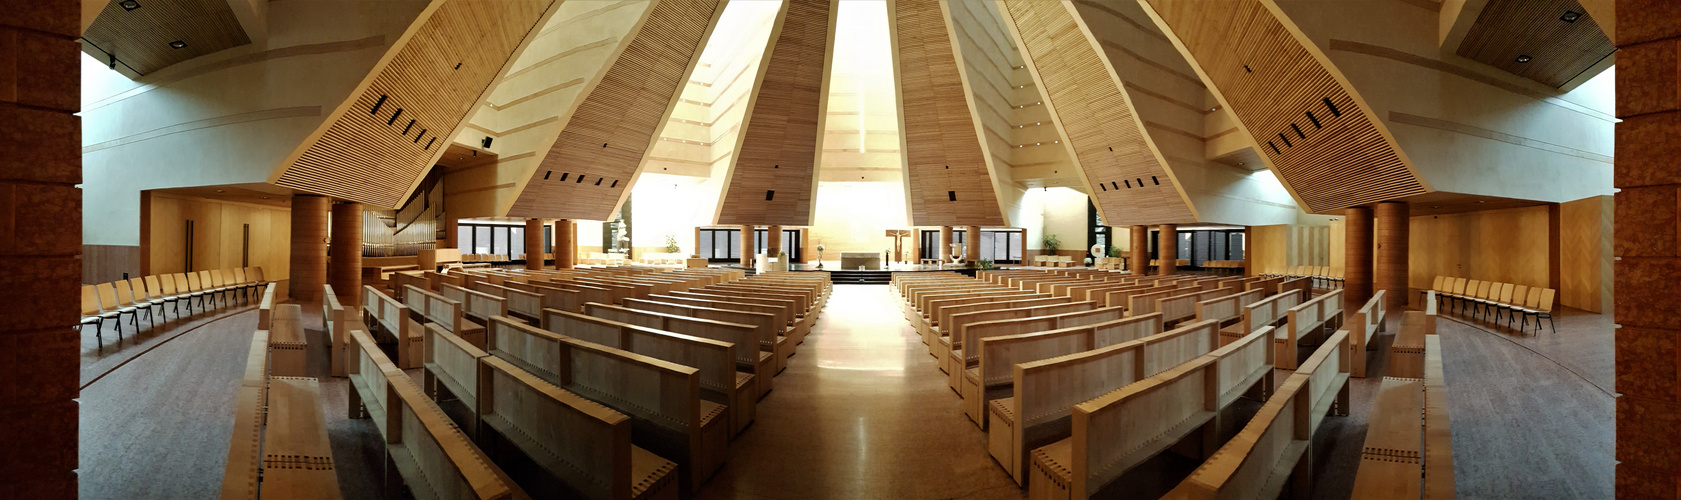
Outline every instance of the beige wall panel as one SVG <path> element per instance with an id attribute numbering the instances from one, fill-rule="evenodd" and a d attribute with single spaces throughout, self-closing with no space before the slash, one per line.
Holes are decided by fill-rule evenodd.
<path id="1" fill-rule="evenodd" d="M 1409 232 L 1409 288 L 1428 288 L 1436 275 L 1450 276 L 1534 286 L 1547 286 L 1549 277 L 1548 260 L 1548 208 L 1544 206 L 1412 217 Z"/>
<path id="2" fill-rule="evenodd" d="M 185 273 L 185 220 L 194 219 L 195 234 L 194 271 L 241 267 L 242 228 L 246 224 L 250 224 L 250 266 L 264 267 L 265 278 L 271 281 L 285 278 L 288 273 L 290 210 L 221 201 L 175 197 L 153 194 L 152 200 L 150 245 L 150 274 Z"/>
<path id="3" fill-rule="evenodd" d="M 1560 238 L 1561 256 L 1561 283 L 1558 295 L 1563 305 L 1598 313 L 1610 312 L 1612 292 L 1612 274 L 1611 229 L 1615 210 L 1610 196 L 1599 196 L 1561 204 Z"/>
<path id="4" fill-rule="evenodd" d="M 1290 234 L 1290 226 L 1284 225 L 1253 226 L 1251 234 L 1252 240 L 1248 242 L 1248 255 L 1256 273 L 1282 272 L 1287 265 L 1288 241 Z"/>

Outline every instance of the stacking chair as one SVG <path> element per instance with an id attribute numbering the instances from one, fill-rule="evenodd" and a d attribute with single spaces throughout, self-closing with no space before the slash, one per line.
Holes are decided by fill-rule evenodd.
<path id="1" fill-rule="evenodd" d="M 191 295 L 185 284 L 184 278 L 179 274 L 165 274 L 157 276 L 166 293 L 173 297 L 176 301 L 176 306 L 175 311 L 178 319 L 182 317 L 180 313 L 180 305 L 185 303 L 187 310 L 187 315 L 191 317 L 192 313 Z"/>
<path id="2" fill-rule="evenodd" d="M 204 306 L 204 294 L 198 282 L 196 273 L 176 273 L 176 279 L 177 287 L 181 293 L 186 294 L 190 301 L 192 298 L 197 300 L 201 311 L 207 310 Z M 192 308 L 189 300 L 189 314 L 191 314 Z"/>
<path id="3" fill-rule="evenodd" d="M 1552 328 L 1556 333 L 1556 326 L 1553 322 L 1551 314 L 1552 303 L 1556 292 L 1552 289 L 1542 289 L 1538 288 L 1531 288 L 1529 297 L 1524 307 L 1516 310 L 1524 316 L 1520 329 L 1527 329 L 1528 316 L 1536 316 L 1537 335 L 1540 331 L 1539 319 L 1547 318 Z"/>
<path id="4" fill-rule="evenodd" d="M 101 310 L 95 285 L 82 285 L 81 318 L 77 327 L 79 331 L 85 332 L 85 326 L 93 323 L 96 327 L 96 335 L 99 339 L 102 348 L 102 321 L 106 318 L 117 316 L 115 312 L 107 313 Z"/>
<path id="5" fill-rule="evenodd" d="M 158 275 L 152 275 L 144 278 L 147 288 L 152 292 L 151 294 L 154 300 L 158 300 L 174 309 L 178 318 L 180 317 L 179 313 L 178 302 L 179 298 L 174 291 L 173 282 L 168 275 L 164 275 L 162 281 Z M 164 286 L 167 282 L 167 288 Z"/>
<path id="6" fill-rule="evenodd" d="M 1481 282 L 1477 280 L 1468 280 L 1462 279 L 1461 282 L 1456 282 L 1456 286 L 1454 292 L 1449 296 L 1455 301 L 1455 309 L 1459 314 L 1463 314 L 1465 304 L 1470 296 L 1474 294 L 1477 287 Z"/>
<path id="7" fill-rule="evenodd" d="M 119 339 L 121 339 L 122 331 L 120 319 L 123 314 L 134 314 L 136 308 L 120 306 L 118 300 L 114 286 L 110 283 L 101 283 L 96 286 L 101 311 L 102 309 L 101 319 L 109 317 L 115 318 Z"/>
<path id="8" fill-rule="evenodd" d="M 149 292 L 142 278 L 137 277 L 127 280 L 133 293 L 134 302 L 136 306 L 145 308 L 148 313 L 149 320 L 154 326 L 157 325 L 153 310 L 154 307 L 161 309 L 164 302 L 161 298 L 154 298 L 154 294 Z"/>
<path id="9" fill-rule="evenodd" d="M 1515 285 L 1510 283 L 1497 283 L 1491 289 L 1488 297 L 1480 301 L 1480 305 L 1493 313 L 1494 322 L 1498 324 L 1501 312 L 1506 310 L 1505 305 L 1510 301 Z"/>
<path id="10" fill-rule="evenodd" d="M 1444 287 L 1444 281 L 1449 278 L 1437 274 L 1434 279 L 1430 288 L 1429 289 L 1420 291 L 1421 297 L 1421 301 L 1428 297 L 1428 293 L 1431 291 L 1437 292 L 1438 302 L 1445 292 Z"/>
<path id="11" fill-rule="evenodd" d="M 1515 285 L 1509 294 L 1503 294 L 1505 297 L 1498 306 L 1507 311 L 1507 328 L 1512 327 L 1511 323 L 1515 322 L 1518 310 L 1523 307 L 1530 289 L 1527 285 Z"/>
<path id="12" fill-rule="evenodd" d="M 224 306 L 231 305 L 233 295 L 236 290 L 221 270 L 212 270 L 207 272 L 210 277 L 210 286 L 214 288 L 216 294 L 222 298 Z"/>
<path id="13" fill-rule="evenodd" d="M 251 292 L 256 289 L 256 285 L 247 273 L 245 268 L 234 268 L 232 271 L 235 282 L 239 290 L 239 294 L 242 300 L 246 302 L 250 302 Z"/>
<path id="14" fill-rule="evenodd" d="M 221 306 L 217 304 L 217 300 L 222 297 L 223 290 L 214 283 L 213 276 L 209 270 L 195 272 L 200 287 L 199 290 L 203 291 L 208 299 L 212 308 L 220 308 Z"/>
<path id="15" fill-rule="evenodd" d="M 1477 318 L 1479 314 L 1486 315 L 1486 309 L 1490 302 L 1490 298 L 1492 291 L 1498 284 L 1490 281 L 1481 281 L 1478 286 L 1476 292 L 1469 297 L 1471 304 L 1474 308 L 1473 313 L 1473 319 Z"/>

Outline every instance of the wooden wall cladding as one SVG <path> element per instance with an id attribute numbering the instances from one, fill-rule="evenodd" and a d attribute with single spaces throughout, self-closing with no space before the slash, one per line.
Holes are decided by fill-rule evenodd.
<path id="1" fill-rule="evenodd" d="M 1435 276 L 1440 275 L 1545 287 L 1549 282 L 1549 215 L 1547 206 L 1410 217 L 1409 242 L 1408 286 L 1419 289 L 1431 287 Z"/>
<path id="2" fill-rule="evenodd" d="M 1256 141 L 1256 148 L 1308 212 L 1319 213 L 1430 192 L 1369 109 L 1346 88 L 1326 59 L 1309 47 L 1311 43 L 1268 9 L 1262 0 L 1235 0 L 1215 2 L 1183 0 L 1144 0 L 1185 48 L 1225 103 Z"/>
<path id="3" fill-rule="evenodd" d="M 580 104 L 544 157 L 509 210 L 508 217 L 608 220 L 627 194 L 653 142 L 657 140 L 695 66 L 724 3 L 719 0 L 659 0 L 652 5 L 630 43 Z"/>
<path id="4" fill-rule="evenodd" d="M 84 51 L 103 63 L 108 61 L 107 54 L 115 54 L 119 67 L 131 68 L 136 76 L 145 75 L 179 62 L 252 42 L 225 0 L 142 0 L 139 7 L 129 12 L 116 0 L 108 2 L 82 36 L 93 47 L 84 47 Z M 184 42 L 184 46 L 178 49 L 169 44 L 177 41 Z"/>
<path id="5" fill-rule="evenodd" d="M 347 109 L 341 109 L 296 155 L 274 182 L 278 185 L 381 207 L 397 207 L 446 148 L 458 127 L 465 121 L 528 35 L 540 25 L 554 0 L 509 0 L 487 1 L 451 0 L 438 7 L 372 78 L 368 85 Z"/>
<path id="6" fill-rule="evenodd" d="M 952 28 L 939 0 L 896 0 L 888 3 L 889 28 L 894 31 L 894 50 L 898 76 L 900 113 L 906 187 L 912 226 L 976 225 L 1003 226 L 1004 219 L 967 99 L 958 56 L 951 37 Z"/>
<path id="7" fill-rule="evenodd" d="M 1030 0 L 1008 0 L 1004 2 L 1019 37 L 1023 55 L 1038 77 L 1054 121 L 1063 132 L 1089 187 L 1088 192 L 1106 222 L 1116 225 L 1153 224 L 1194 222 L 1198 219 L 1159 151 L 1150 142 L 1150 138 L 1117 77 L 1103 59 L 1091 37 L 1075 17 L 1071 4 Z"/>
<path id="8" fill-rule="evenodd" d="M 1616 48 L 1594 20 L 1589 18 L 1586 10 L 1578 0 L 1490 0 L 1469 29 L 1456 51 L 1457 55 L 1557 88 L 1563 86 L 1613 53 Z M 1566 11 L 1578 13 L 1580 17 L 1573 22 L 1562 21 L 1561 17 Z M 1520 63 L 1518 56 L 1530 56 L 1530 60 Z"/>
<path id="9" fill-rule="evenodd" d="M 1561 204 L 1560 227 L 1559 235 L 1561 251 L 1559 299 L 1563 305 L 1598 313 L 1611 312 L 1612 285 L 1612 228 L 1614 209 L 1611 196 L 1598 196 Z"/>
<path id="10" fill-rule="evenodd" d="M 838 0 L 786 0 L 779 29 L 767 48 L 768 56 L 757 83 L 733 160 L 715 224 L 738 224 L 808 226 L 813 224 L 817 160 L 821 150 L 825 104 Z"/>

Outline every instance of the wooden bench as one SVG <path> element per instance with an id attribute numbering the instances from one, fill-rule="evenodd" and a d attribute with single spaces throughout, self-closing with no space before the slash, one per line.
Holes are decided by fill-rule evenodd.
<path id="1" fill-rule="evenodd" d="M 484 337 L 487 326 L 466 319 L 464 305 L 459 301 L 446 297 L 441 294 L 407 285 L 404 290 L 404 302 L 410 310 L 411 318 L 424 323 L 439 323 L 448 331 L 477 346 L 485 345 Z M 441 283 L 440 287 L 453 286 Z M 414 354 L 419 355 L 418 349 Z"/>
<path id="2" fill-rule="evenodd" d="M 1243 316 L 1237 324 L 1222 329 L 1222 344 L 1229 343 L 1246 336 L 1255 330 L 1269 326 L 1278 326 L 1279 322 L 1287 319 L 1287 311 L 1301 304 L 1302 296 L 1299 292 L 1292 292 L 1283 294 L 1276 294 L 1251 304 L 1243 308 Z"/>
<path id="3" fill-rule="evenodd" d="M 410 308 L 369 285 L 363 287 L 363 298 L 362 303 L 364 324 L 377 338 L 388 339 L 396 345 L 397 359 L 396 363 L 399 368 L 419 368 L 423 354 L 424 336 L 421 325 L 410 318 Z M 350 368 L 347 363 L 347 373 Z"/>
<path id="4" fill-rule="evenodd" d="M 1270 389 L 1270 331 L 1264 329 L 1239 340 L 1092 399 L 1071 407 L 1071 437 L 1031 451 L 1028 485 L 1030 499 L 1087 498 L 1113 484 L 1121 475 L 1153 456 L 1194 435 L 1203 454 L 1212 453 L 1218 442 L 1221 412 L 1244 394 Z M 1216 342 L 1217 329 L 1208 321 L 1207 342 Z"/>
<path id="5" fill-rule="evenodd" d="M 1241 321 L 1246 307 L 1262 300 L 1264 293 L 1259 290 L 1249 290 L 1221 297 L 1204 300 L 1196 303 L 1195 310 L 1195 320 L 1200 321 L 1212 320 L 1224 326 Z M 1235 287 L 1231 291 L 1236 292 Z"/>
<path id="6" fill-rule="evenodd" d="M 1298 342 L 1308 335 L 1319 332 L 1321 328 L 1338 326 L 1341 322 L 1342 290 L 1337 290 L 1306 301 L 1287 311 L 1287 325 L 1283 331 L 1275 332 L 1275 337 L 1279 345 L 1274 349 L 1278 358 L 1274 365 L 1279 369 L 1294 370 L 1298 365 Z"/>
<path id="7" fill-rule="evenodd" d="M 302 307 L 297 304 L 280 304 L 275 310 L 268 336 L 269 342 L 271 371 L 275 376 L 294 377 L 306 377 L 308 345 L 302 322 Z"/>
<path id="8" fill-rule="evenodd" d="M 707 477 L 719 470 L 727 458 L 728 444 L 733 434 L 734 402 L 741 399 L 753 400 L 738 394 L 734 355 L 734 344 L 633 325 L 572 312 L 551 310 L 545 312 L 544 323 L 551 332 L 696 369 L 699 379 L 702 413 L 712 415 L 704 419 L 719 424 L 702 426 L 699 461 L 696 468 L 700 477 Z"/>
<path id="9" fill-rule="evenodd" d="M 348 343 L 348 332 L 356 320 L 355 308 L 341 305 L 330 285 L 323 285 L 324 290 L 323 301 L 323 307 L 324 331 L 329 339 L 330 375 L 336 377 L 346 377 L 345 363 L 347 358 L 346 347 Z"/>
<path id="10" fill-rule="evenodd" d="M 276 283 L 269 283 L 265 288 L 259 305 L 258 330 L 269 330 L 272 323 L 272 316 L 276 298 Z"/>
<path id="11" fill-rule="evenodd" d="M 669 296 L 651 296 L 648 302 L 656 302 L 697 307 L 769 314 L 770 318 L 767 325 L 763 318 L 753 317 L 746 318 L 738 317 L 727 319 L 714 317 L 713 319 L 754 325 L 762 328 L 771 333 L 773 340 L 764 341 L 760 349 L 769 348 L 775 364 L 773 373 L 779 373 L 786 368 L 787 359 L 793 355 L 795 344 L 789 341 L 788 336 L 792 331 L 788 324 L 792 312 L 783 307 L 735 301 L 728 301 Z M 626 299 L 626 306 L 641 299 Z"/>
<path id="12" fill-rule="evenodd" d="M 979 359 L 977 366 L 965 370 L 961 390 L 965 412 L 984 431 L 987 427 L 987 408 L 992 400 L 1011 396 L 1013 392 L 1013 368 L 1016 364 L 1092 350 L 1161 333 L 1163 329 L 1159 313 L 1141 316 L 1022 334 L 973 338 Z"/>
<path id="13" fill-rule="evenodd" d="M 1150 377 L 1208 353 L 1219 347 L 1217 323 L 1205 320 L 1166 332 L 1093 350 L 1030 362 L 1017 364 L 1012 371 L 1013 388 L 1012 397 L 994 400 L 989 405 L 988 451 L 1006 469 L 1019 485 L 1027 483 L 1023 468 L 1031 451 L 1071 436 L 1070 417 L 1073 406 Z"/>
<path id="14" fill-rule="evenodd" d="M 538 295 L 540 299 L 539 315 L 529 319 L 540 321 L 540 309 L 553 309 L 571 311 L 580 311 L 585 300 L 585 290 L 560 288 L 549 282 L 522 282 L 514 280 L 506 280 L 499 286 L 512 290 Z M 607 299 L 605 291 L 601 291 L 594 298 L 597 303 Z M 510 312 L 520 313 L 522 309 L 515 306 L 511 297 Z"/>
<path id="15" fill-rule="evenodd" d="M 980 364 L 981 351 L 968 349 L 978 345 L 979 338 L 1030 333 L 1106 322 L 1121 319 L 1124 315 L 1120 308 L 1096 308 L 1094 303 L 1084 302 L 1071 306 L 1051 306 L 972 313 L 962 315 L 964 324 L 958 330 L 955 342 L 958 346 L 949 353 L 948 385 L 962 396 L 964 372 Z"/>
<path id="16" fill-rule="evenodd" d="M 703 300 L 752 304 L 778 307 L 789 314 L 781 314 L 788 322 L 785 326 L 784 333 L 789 337 L 789 341 L 795 344 L 799 343 L 808 332 L 811 325 L 810 318 L 803 318 L 798 315 L 794 301 L 773 295 L 763 295 L 743 292 L 735 294 L 707 293 L 711 290 L 700 290 L 702 291 L 674 292 L 669 296 Z"/>
<path id="17" fill-rule="evenodd" d="M 1454 477 L 1451 426 L 1447 405 L 1440 336 L 1425 335 L 1424 379 L 1385 378 L 1376 397 L 1354 486 L 1354 498 L 1416 498 L 1435 499 L 1456 497 Z"/>
<path id="18" fill-rule="evenodd" d="M 754 347 L 758 344 L 757 331 L 750 325 L 723 322 L 670 314 L 637 310 L 619 306 L 592 303 L 585 306 L 585 314 L 622 323 L 636 325 L 653 329 L 722 342 L 735 347 L 730 351 L 734 357 L 734 399 L 729 400 L 732 434 L 738 434 L 755 419 L 756 401 L 768 391 L 768 386 L 761 391 L 757 379 L 760 351 Z"/>
<path id="19" fill-rule="evenodd" d="M 1221 447 L 1164 498 L 1171 499 L 1278 498 L 1289 482 L 1294 497 L 1307 498 L 1312 486 L 1312 461 L 1302 459 L 1311 454 L 1313 435 L 1327 414 L 1346 415 L 1348 403 L 1349 353 L 1347 331 L 1338 331 L 1332 335 L 1269 397 L 1260 410 L 1238 434 Z"/>
<path id="20" fill-rule="evenodd" d="M 944 333 L 941 329 L 941 318 L 947 316 L 946 309 L 956 307 L 977 304 L 1006 304 L 1014 301 L 1049 298 L 1050 294 L 1018 291 L 992 294 L 978 294 L 952 298 L 932 300 L 924 311 L 923 321 L 918 324 L 918 331 L 923 341 L 928 346 L 929 354 L 940 358 L 941 346 L 939 340 Z"/>
<path id="21" fill-rule="evenodd" d="M 757 341 L 738 345 L 758 345 L 758 352 L 754 353 L 752 349 L 737 349 L 737 357 L 753 357 L 754 374 L 761 398 L 773 389 L 773 377 L 777 372 L 774 340 L 777 336 L 778 325 L 773 314 L 748 311 L 741 311 L 684 304 L 636 300 L 632 299 L 622 306 L 626 309 L 699 319 L 734 325 L 746 325 L 753 329 L 753 337 Z M 586 310 L 591 309 L 593 302 L 585 305 Z"/>
<path id="22" fill-rule="evenodd" d="M 623 413 L 633 419 L 639 432 L 633 434 L 632 441 L 641 447 L 677 462 L 680 481 L 686 491 L 695 491 L 714 470 L 705 469 L 712 454 L 705 447 L 705 436 L 721 430 L 727 441 L 727 421 L 722 413 L 722 406 L 700 399 L 697 369 L 541 330 L 506 317 L 494 317 L 486 330 L 486 352 L 564 389 Z"/>
<path id="23" fill-rule="evenodd" d="M 1403 315 L 1401 328 L 1390 347 L 1389 356 L 1389 377 L 1396 378 L 1422 379 L 1424 375 L 1425 340 L 1429 336 L 1425 331 L 1425 324 L 1429 316 L 1423 311 L 1405 311 Z"/>
<path id="24" fill-rule="evenodd" d="M 1170 326 L 1182 321 L 1191 320 L 1196 317 L 1199 303 L 1203 301 L 1216 299 L 1230 295 L 1236 290 L 1230 289 L 1219 289 L 1207 290 L 1199 288 L 1192 291 L 1178 293 L 1157 299 L 1154 310 L 1163 314 L 1164 322 Z"/>
<path id="25" fill-rule="evenodd" d="M 1083 311 L 1095 309 L 1095 302 L 1070 302 L 1069 297 L 1043 297 L 1039 298 L 969 304 L 943 308 L 941 324 L 936 330 L 937 357 L 940 370 L 949 374 L 962 362 L 961 352 L 963 342 L 962 329 L 971 323 L 1004 319 L 1012 319 Z M 957 384 L 952 384 L 954 391 Z"/>
<path id="26" fill-rule="evenodd" d="M 1386 315 L 1385 290 L 1378 290 L 1371 299 L 1357 310 L 1352 318 L 1346 324 L 1351 340 L 1350 345 L 1353 364 L 1351 371 L 1354 377 L 1365 378 L 1368 363 L 1366 351 L 1370 349 L 1371 343 L 1377 333 L 1386 329 L 1384 320 Z"/>
<path id="27" fill-rule="evenodd" d="M 508 306 L 506 298 L 493 294 L 446 284 L 439 287 L 438 294 L 448 299 L 458 302 L 462 308 L 464 327 L 471 330 L 474 325 L 481 326 L 494 316 L 508 316 Z M 482 285 L 495 286 L 486 283 Z"/>
<path id="28" fill-rule="evenodd" d="M 471 290 L 503 299 L 506 305 L 505 315 L 518 318 L 533 324 L 540 322 L 545 297 L 539 293 L 511 288 L 501 285 L 484 282 L 475 282 L 470 285 Z M 473 313 L 470 303 L 468 312 Z M 574 311 L 577 309 L 562 309 L 557 309 Z"/>
<path id="29" fill-rule="evenodd" d="M 246 367 L 236 399 L 235 422 L 221 488 L 221 497 L 254 499 L 258 497 L 332 499 L 341 498 L 326 427 L 319 400 L 319 385 L 317 379 L 304 377 L 271 376 L 266 369 L 270 361 L 269 332 L 258 330 L 253 337 L 248 350 Z"/>

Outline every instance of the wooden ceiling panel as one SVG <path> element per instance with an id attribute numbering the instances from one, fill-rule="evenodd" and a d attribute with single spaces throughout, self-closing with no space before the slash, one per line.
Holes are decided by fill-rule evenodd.
<path id="1" fill-rule="evenodd" d="M 1329 62 L 1298 31 L 1290 27 L 1261 0 L 1238 0 L 1215 2 L 1187 0 L 1144 0 L 1153 10 L 1152 15 L 1178 40 L 1212 85 L 1211 89 L 1256 141 L 1258 151 L 1307 212 L 1318 213 L 1422 194 L 1430 190 L 1364 103 L 1360 102 Z"/>
<path id="2" fill-rule="evenodd" d="M 1616 48 L 1594 20 L 1588 18 L 1587 12 L 1578 0 L 1490 0 L 1469 29 L 1456 51 L 1459 55 L 1556 88 L 1562 87 L 1613 53 Z M 1562 19 L 1566 12 L 1574 12 L 1579 16 L 1574 22 L 1567 22 Z M 1517 62 L 1520 56 L 1531 57 L 1527 62 Z"/>
<path id="3" fill-rule="evenodd" d="M 982 150 L 951 35 L 951 27 L 940 0 L 896 0 L 888 3 L 889 24 L 894 33 L 894 50 L 899 89 L 900 126 L 907 197 L 911 211 L 911 226 L 1002 226 L 1004 222 L 992 176 Z"/>
<path id="4" fill-rule="evenodd" d="M 828 77 L 830 67 L 838 0 L 787 0 L 784 4 L 782 18 L 767 49 L 769 55 L 754 90 L 751 104 L 738 143 L 719 208 L 716 224 L 811 226 L 817 179 L 816 168 L 822 145 Z"/>
<path id="5" fill-rule="evenodd" d="M 1114 225 L 1128 225 L 1194 222 L 1198 219 L 1159 151 L 1153 145 L 1118 78 L 1107 65 L 1084 27 L 1076 20 L 1070 4 L 1032 0 L 1008 0 L 1004 2 L 1022 50 L 1022 54 L 1048 98 L 1053 123 L 1062 131 L 1076 164 L 1081 168 L 1091 197 L 1105 220 Z"/>
<path id="6" fill-rule="evenodd" d="M 117 1 L 109 1 L 82 37 L 91 46 L 83 49 L 102 62 L 108 62 L 107 55 L 115 55 L 120 68 L 129 68 L 136 78 L 179 62 L 252 42 L 225 0 L 137 0 L 138 7 L 128 11 Z M 170 43 L 179 41 L 185 44 L 179 49 L 172 47 Z"/>
<path id="7" fill-rule="evenodd" d="M 339 109 L 285 166 L 274 182 L 281 186 L 382 207 L 394 207 L 400 204 L 444 150 L 526 38 L 543 21 L 554 0 L 506 0 L 492 1 L 451 0 L 436 8 L 411 37 L 370 75 L 371 80 L 348 108 Z"/>
<path id="8" fill-rule="evenodd" d="M 665 125 L 705 45 L 706 39 L 723 7 L 721 0 L 656 0 L 626 47 L 616 58 L 598 84 L 585 96 L 514 202 L 507 216 L 595 220 L 609 220 L 632 185 L 650 148 Z"/>

